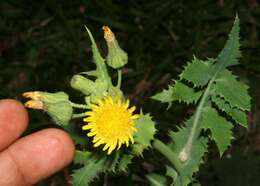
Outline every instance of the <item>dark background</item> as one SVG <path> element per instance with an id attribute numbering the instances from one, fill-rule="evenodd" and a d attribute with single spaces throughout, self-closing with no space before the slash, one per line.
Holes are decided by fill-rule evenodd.
<path id="1" fill-rule="evenodd" d="M 166 106 L 148 98 L 168 86 L 172 79 L 177 79 L 184 66 L 194 55 L 199 58 L 216 57 L 224 45 L 236 14 L 238 14 L 241 22 L 241 34 L 242 52 L 241 65 L 231 68 L 237 76 L 250 86 L 250 94 L 253 98 L 252 105 L 252 111 L 248 113 L 249 121 L 249 131 L 237 127 L 234 131 L 236 139 L 221 161 L 217 155 L 216 148 L 213 143 L 209 153 L 205 158 L 208 162 L 202 166 L 198 178 L 204 186 L 218 185 L 255 186 L 260 185 L 260 131 L 259 127 L 260 111 L 260 42 L 259 38 L 260 30 L 260 4 L 255 0 L 185 0 L 123 0 L 76 0 L 72 1 L 52 0 L 1 0 L 0 5 L 0 98 L 14 98 L 24 102 L 20 95 L 26 91 L 37 90 L 53 92 L 58 91 L 64 91 L 70 94 L 72 100 L 76 102 L 83 102 L 83 97 L 70 88 L 69 82 L 72 75 L 84 71 L 93 70 L 94 66 L 91 59 L 90 41 L 84 29 L 84 24 L 89 27 L 102 51 L 106 54 L 105 42 L 103 38 L 102 25 L 108 25 L 114 31 L 122 48 L 129 54 L 129 62 L 123 71 L 123 89 L 133 103 L 142 107 L 145 112 L 150 112 L 157 123 L 158 132 L 157 137 L 163 139 L 168 130 L 172 129 L 193 111 L 193 107 L 187 107 L 176 103 L 166 112 Z M 103 185 L 104 180 L 108 185 L 147 185 L 145 175 L 151 171 L 165 175 L 164 169 L 158 161 L 159 156 L 155 151 L 144 152 L 144 158 L 136 158 L 128 173 L 106 177 L 102 174 L 100 180 L 96 181 L 96 185 Z M 27 133 L 47 127 L 52 123 L 47 115 L 38 111 L 30 111 L 30 126 Z M 65 175 L 72 170 L 68 168 L 38 185 L 65 185 L 69 178 Z"/>

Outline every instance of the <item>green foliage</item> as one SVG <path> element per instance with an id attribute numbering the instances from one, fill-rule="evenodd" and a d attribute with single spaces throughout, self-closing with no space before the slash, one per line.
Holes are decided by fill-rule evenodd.
<path id="1" fill-rule="evenodd" d="M 200 60 L 195 57 L 194 58 L 191 63 L 188 63 L 188 64 L 184 69 L 180 76 L 181 79 L 184 79 L 194 84 L 194 86 L 198 87 L 205 86 L 209 81 L 211 79 L 214 68 L 212 68 L 213 60 L 214 59 L 210 59 L 206 61 Z"/>
<path id="2" fill-rule="evenodd" d="M 177 132 L 170 132 L 171 142 L 166 146 L 162 143 L 154 143 L 154 147 L 166 157 L 171 162 L 171 166 L 167 165 L 167 175 L 173 178 L 172 185 L 183 186 L 187 185 L 194 180 L 193 174 L 199 170 L 199 166 L 202 161 L 203 156 L 207 150 L 207 143 L 209 139 L 215 142 L 219 150 L 221 156 L 230 145 L 233 138 L 232 131 L 233 125 L 236 121 L 243 126 L 246 126 L 246 111 L 250 111 L 250 97 L 247 91 L 248 87 L 237 80 L 235 76 L 225 68 L 229 66 L 236 65 L 240 56 L 239 45 L 239 19 L 236 17 L 226 45 L 216 59 L 211 59 L 204 61 L 194 58 L 184 69 L 174 86 L 154 96 L 153 98 L 162 102 L 166 102 L 170 103 L 176 100 L 180 102 L 184 102 L 189 104 L 198 102 L 196 110 L 189 120 L 184 123 L 184 127 L 180 128 Z M 211 134 L 207 135 L 201 131 L 209 130 Z M 194 85 L 191 88 L 184 80 L 189 82 Z M 223 110 L 226 114 L 223 118 Z"/>
<path id="3" fill-rule="evenodd" d="M 252 100 L 254 106 L 250 114 L 250 135 L 243 135 L 238 137 L 234 146 L 241 149 L 243 157 L 235 159 L 229 156 L 223 160 L 217 160 L 216 156 L 212 157 L 213 162 L 218 166 L 217 176 L 210 166 L 206 173 L 201 175 L 200 179 L 205 179 L 202 186 L 224 185 L 246 185 L 255 186 L 259 185 L 259 160 L 252 161 L 252 157 L 258 157 L 257 153 L 248 158 L 248 149 L 257 148 L 256 138 L 258 134 L 259 112 L 260 53 L 259 40 L 260 31 L 259 26 L 260 18 L 259 3 L 255 0 L 206 1 L 208 0 L 186 1 L 181 0 L 171 1 L 167 0 L 149 1 L 126 1 L 122 3 L 110 0 L 102 1 L 68 1 L 61 3 L 57 1 L 21 1 L 12 0 L 0 2 L 0 15 L 1 19 L 0 26 L 1 33 L 0 62 L 0 98 L 13 98 L 21 100 L 20 94 L 25 91 L 32 90 L 46 90 L 50 91 L 63 90 L 73 96 L 73 101 L 78 102 L 82 101 L 82 96 L 69 88 L 69 80 L 74 72 L 89 71 L 94 67 L 89 59 L 91 55 L 90 42 L 86 42 L 86 33 L 82 25 L 87 24 L 94 34 L 99 48 L 104 48 L 103 36 L 100 32 L 102 25 L 110 25 L 119 37 L 120 45 L 129 53 L 129 63 L 123 72 L 125 81 L 122 87 L 127 94 L 131 96 L 138 105 L 142 105 L 144 111 L 152 110 L 153 116 L 158 122 L 157 128 L 160 130 L 156 136 L 165 141 L 166 131 L 175 127 L 174 125 L 190 113 L 191 109 L 183 109 L 186 105 L 176 104 L 167 112 L 163 110 L 163 106 L 146 98 L 151 96 L 155 91 L 164 88 L 171 77 L 177 77 L 185 61 L 191 61 L 193 53 L 205 62 L 206 56 L 216 56 L 217 50 L 222 47 L 232 21 L 233 15 L 237 12 L 241 19 L 241 25 L 243 49 L 243 56 L 240 67 L 235 67 L 233 72 L 250 84 L 250 94 L 256 98 Z M 118 177 L 110 176 L 102 184 L 102 180 L 98 180 L 92 185 L 144 185 L 145 172 L 150 171 L 150 167 L 139 166 L 129 170 L 132 176 L 122 174 Z M 50 126 L 53 122 L 47 115 L 34 111 L 30 111 L 30 124 L 26 134 Z M 68 184 L 64 178 L 63 171 L 38 184 L 42 186 L 55 186 Z M 151 166 L 161 158 L 153 156 L 155 152 L 151 150 L 144 153 L 146 159 L 138 159 L 135 164 L 150 161 Z M 136 91 L 135 86 L 143 79 L 146 84 Z M 163 164 L 156 164 L 157 173 L 164 174 L 162 169 Z M 244 134 L 244 129 L 241 127 L 234 130 L 236 135 Z M 243 113 L 247 125 L 247 114 L 243 111 L 237 110 Z M 81 139 L 90 142 L 84 133 Z M 75 126 L 80 129 L 80 125 L 70 123 Z M 213 175 L 210 181 L 208 174 Z M 256 168 L 249 167 L 252 163 Z M 214 107 L 218 106 L 214 102 Z M 78 120 L 78 124 L 83 123 Z M 225 115 L 224 111 L 220 114 Z"/>
<path id="4" fill-rule="evenodd" d="M 173 174 L 174 177 L 172 177 L 173 181 L 172 185 L 180 186 L 189 184 L 192 180 L 193 173 L 198 171 L 199 169 L 198 165 L 202 162 L 202 158 L 204 154 L 207 150 L 207 138 L 202 137 L 200 138 L 196 138 L 192 143 L 191 148 L 189 154 L 190 154 L 185 163 L 181 163 L 180 168 L 177 173 L 178 173 L 177 176 Z M 180 157 L 182 156 L 186 156 L 182 154 L 183 148 L 188 140 L 192 129 L 192 125 L 194 121 L 194 118 L 190 118 L 189 120 L 184 123 L 186 127 L 182 128 L 180 128 L 178 132 L 170 132 L 170 136 L 172 140 L 172 141 L 169 145 L 170 148 L 176 155 L 179 154 L 179 159 L 181 160 L 187 157 Z M 168 172 L 169 172 L 169 168 L 167 167 Z"/>
<path id="5" fill-rule="evenodd" d="M 77 164 L 81 165 L 82 167 L 78 169 L 73 171 L 72 177 L 73 185 L 78 186 L 86 186 L 90 184 L 93 180 L 93 179 L 98 177 L 100 173 L 118 172 L 117 167 L 117 165 L 119 161 L 119 152 L 114 153 L 112 156 L 106 156 L 96 152 L 82 151 L 76 151 L 76 154 L 74 159 L 74 163 Z"/>
<path id="6" fill-rule="evenodd" d="M 86 26 L 85 27 L 86 29 L 91 41 L 91 46 L 93 54 L 93 60 L 97 67 L 98 68 L 94 71 L 91 71 L 91 74 L 95 74 L 96 77 L 108 81 L 109 84 L 110 82 L 110 78 L 108 74 L 106 64 L 105 66 L 105 61 L 101 55 L 98 49 L 95 41 L 92 35 L 92 34 Z"/>
<path id="7" fill-rule="evenodd" d="M 103 168 L 105 160 L 106 159 L 100 159 L 102 160 L 97 159 L 91 152 L 85 152 L 77 151 L 75 157 L 75 163 L 83 164 L 84 166 L 81 168 L 75 171 L 74 172 L 72 175 L 73 181 L 73 185 L 76 186 L 85 186 L 89 184 L 94 178 L 98 176 L 98 174 L 102 172 L 104 170 Z"/>
<path id="8" fill-rule="evenodd" d="M 122 172 L 126 172 L 127 170 L 128 165 L 130 164 L 134 156 L 131 154 L 124 154 L 119 161 L 117 167 L 118 171 Z"/>
<path id="9" fill-rule="evenodd" d="M 173 96 L 173 87 L 171 86 L 169 86 L 168 89 L 166 89 L 159 93 L 151 97 L 154 99 L 162 102 L 163 103 L 170 103 L 174 100 L 172 94 Z"/>
<path id="10" fill-rule="evenodd" d="M 144 149 L 151 147 L 151 141 L 154 137 L 155 133 L 156 133 L 155 124 L 152 120 L 151 116 L 148 114 L 143 114 L 142 110 L 138 119 L 136 122 L 136 125 L 137 131 L 134 136 L 135 144 L 131 147 L 133 148 L 133 152 L 137 155 L 141 155 Z"/>
<path id="11" fill-rule="evenodd" d="M 215 81 L 215 83 L 212 89 L 216 95 L 222 97 L 225 101 L 229 103 L 232 108 L 236 108 L 240 109 L 244 111 L 249 111 L 250 109 L 250 97 L 247 90 L 248 86 L 236 80 L 236 78 L 230 71 L 226 70 L 219 74 Z"/>
<path id="12" fill-rule="evenodd" d="M 212 101 L 215 105 L 216 103 L 217 108 L 222 111 L 231 116 L 235 121 L 236 122 L 242 126 L 246 128 L 247 128 L 247 117 L 246 112 L 243 111 L 235 107 L 232 108 L 228 102 L 227 102 L 222 98 L 216 95 L 213 95 L 211 98 Z"/>
<path id="13" fill-rule="evenodd" d="M 116 152 L 111 156 L 107 156 L 103 155 L 99 152 L 94 152 L 78 151 L 75 159 L 75 163 L 81 164 L 83 166 L 77 170 L 75 170 L 72 176 L 73 178 L 73 184 L 77 186 L 87 186 L 94 178 L 98 177 L 100 173 L 108 174 L 112 172 L 115 173 L 119 172 L 126 171 L 128 164 L 130 164 L 133 158 L 138 155 L 142 155 L 144 150 L 151 146 L 151 141 L 154 137 L 156 131 L 155 124 L 152 120 L 149 114 L 143 114 L 142 110 L 139 117 L 136 121 L 136 127 L 137 131 L 133 137 L 134 139 L 134 144 L 132 144 L 130 149 L 126 152 L 120 150 Z M 121 81 L 121 72 L 117 72 L 119 77 L 117 87 L 113 86 L 109 75 L 107 69 L 105 62 L 98 50 L 97 46 L 91 33 L 86 26 L 87 31 L 92 43 L 93 59 L 96 65 L 96 70 L 94 71 L 80 73 L 90 76 L 95 76 L 97 80 L 93 81 L 84 77 L 80 75 L 75 75 L 72 79 L 71 86 L 77 90 L 81 91 L 86 96 L 85 99 L 87 105 L 91 103 L 96 102 L 97 98 L 106 96 L 110 96 L 118 98 L 122 98 L 123 94 L 120 89 Z M 73 104 L 79 108 L 82 106 Z M 88 160 L 83 160 L 86 158 Z"/>
<path id="14" fill-rule="evenodd" d="M 85 27 L 86 29 L 91 41 L 91 46 L 93 54 L 93 62 L 94 62 L 96 66 L 96 70 L 93 71 L 80 73 L 80 74 L 84 74 L 89 76 L 93 76 L 96 78 L 95 81 L 93 81 L 80 75 L 74 75 L 74 76 L 71 81 L 71 87 L 75 89 L 80 91 L 84 94 L 86 95 L 85 100 L 87 104 L 91 102 L 90 101 L 94 102 L 99 98 L 107 95 L 108 90 L 113 87 L 110 76 L 109 76 L 105 62 L 98 49 L 95 41 L 92 35 L 92 34 L 86 26 Z"/>
<path id="15" fill-rule="evenodd" d="M 240 45 L 239 40 L 239 29 L 240 31 L 239 23 L 239 19 L 237 15 L 236 16 L 233 27 L 230 33 L 229 32 L 229 37 L 227 42 L 225 46 L 221 52 L 216 59 L 219 64 L 219 68 L 222 70 L 227 67 L 235 65 L 239 63 L 238 60 L 239 57 L 241 57 L 241 53 L 239 49 Z"/>
<path id="16" fill-rule="evenodd" d="M 218 147 L 220 154 L 221 157 L 222 155 L 227 148 L 231 145 L 231 139 L 233 139 L 232 134 L 232 127 L 233 129 L 232 123 L 228 122 L 226 119 L 219 115 L 217 111 L 214 108 L 210 107 L 204 107 L 203 113 L 202 116 L 202 127 L 205 129 L 209 129 L 211 132 L 212 138 L 216 143 Z"/>
<path id="17" fill-rule="evenodd" d="M 145 114 L 141 111 L 139 116 L 134 114 L 135 107 L 129 108 L 129 102 L 122 104 L 126 100 L 120 88 L 121 86 L 122 73 L 121 69 L 117 69 L 118 75 L 118 79 L 116 87 L 113 85 L 109 74 L 107 68 L 105 61 L 98 50 L 97 46 L 91 33 L 86 26 L 86 29 L 91 40 L 93 55 L 93 60 L 96 66 L 96 71 L 84 72 L 73 76 L 71 81 L 71 87 L 83 93 L 85 97 L 85 104 L 80 104 L 74 103 L 69 100 L 69 96 L 63 92 L 53 93 L 43 92 L 37 91 L 24 93 L 23 96 L 32 99 L 24 105 L 30 108 L 46 110 L 55 122 L 69 132 L 76 143 L 84 146 L 76 153 L 75 162 L 76 164 L 80 164 L 81 168 L 74 170 L 72 176 L 74 186 L 87 186 L 93 179 L 98 177 L 100 173 L 108 174 L 121 172 L 127 170 L 127 167 L 135 156 L 142 156 L 143 151 L 149 147 L 150 147 L 156 131 L 155 124 L 149 114 Z M 123 132 L 125 131 L 118 131 L 115 139 L 111 143 L 109 139 L 105 140 L 110 131 L 107 131 L 107 134 L 103 134 L 104 129 L 101 132 L 99 139 L 103 145 L 105 142 L 105 148 L 109 147 L 112 143 L 113 150 L 117 147 L 116 151 L 110 155 L 112 151 L 108 151 L 108 155 L 101 151 L 90 151 L 88 146 L 90 143 L 82 139 L 81 132 L 76 127 L 68 126 L 71 119 L 88 117 L 85 110 L 83 113 L 75 113 L 76 108 L 77 109 L 91 110 L 91 107 L 101 107 L 105 104 L 100 99 L 108 98 L 111 107 L 115 107 L 109 110 L 115 112 L 114 108 L 117 108 L 123 116 L 119 115 L 113 116 L 114 112 L 111 117 L 120 118 L 115 123 L 112 119 L 111 123 L 107 117 L 103 124 L 110 122 L 108 130 L 115 130 L 116 125 L 123 123 L 122 124 L 129 128 L 118 127 L 122 130 L 128 130 L 127 137 Z M 118 68 L 127 63 L 124 60 L 123 63 L 117 64 L 113 64 Z M 120 59 L 113 56 L 117 59 L 112 63 L 118 63 Z M 136 133 L 129 127 L 134 127 L 137 131 Z M 96 148 L 95 144 L 94 139 L 92 145 Z M 125 144 L 127 148 L 120 147 Z M 94 79 L 89 77 L 88 76 L 94 76 Z M 100 123 L 97 123 L 98 127 L 100 127 Z M 86 75 L 87 77 L 80 75 L 81 74 Z M 124 112 L 128 112 L 124 116 Z M 117 55 L 123 55 L 121 53 Z M 131 126 L 135 124 L 137 126 Z"/>
<path id="18" fill-rule="evenodd" d="M 196 103 L 200 97 L 202 93 L 201 91 L 196 91 L 192 88 L 179 81 L 177 81 L 174 86 L 169 86 L 169 88 L 168 90 L 164 90 L 160 93 L 157 94 L 152 97 L 153 99 L 158 100 L 164 103 L 166 102 L 170 104 L 171 102 L 176 101 L 183 102 L 187 104 L 194 103 Z"/>

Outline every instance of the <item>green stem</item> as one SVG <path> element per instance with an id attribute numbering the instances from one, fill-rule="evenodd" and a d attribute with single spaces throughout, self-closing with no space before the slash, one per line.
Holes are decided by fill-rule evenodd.
<path id="1" fill-rule="evenodd" d="M 214 67 L 216 68 L 216 72 L 215 72 L 206 89 L 199 104 L 197 109 L 195 113 L 193 125 L 191 129 L 191 132 L 187 141 L 187 142 L 181 151 L 179 155 L 179 159 L 183 162 L 185 162 L 188 158 L 190 154 L 191 149 L 193 144 L 193 142 L 197 136 L 199 134 L 197 130 L 199 129 L 198 124 L 199 126 L 199 121 L 201 116 L 202 110 L 206 101 L 210 94 L 210 90 L 212 85 L 216 78 L 218 74 L 223 68 L 223 64 L 219 64 L 221 65 Z"/>
<path id="2" fill-rule="evenodd" d="M 153 144 L 153 145 L 155 148 L 156 149 L 166 157 L 173 165 L 178 174 L 179 174 L 182 166 L 181 162 L 179 160 L 177 155 L 167 146 L 159 140 L 155 140 Z"/>
<path id="3" fill-rule="evenodd" d="M 89 109 L 87 105 L 74 103 L 72 102 L 70 102 L 70 105 L 73 107 L 81 109 Z"/>
<path id="4" fill-rule="evenodd" d="M 117 88 L 119 88 L 120 90 L 122 79 L 122 70 L 120 69 L 118 69 L 118 75 Z"/>
<path id="5" fill-rule="evenodd" d="M 195 113 L 194 120 L 189 137 L 188 138 L 187 142 L 182 150 L 179 155 L 180 160 L 184 162 L 185 161 L 188 159 L 193 143 L 198 133 L 197 130 L 199 127 L 198 128 L 200 118 L 201 116 L 202 110 L 207 99 L 210 93 L 210 89 L 212 84 L 215 80 L 215 76 L 214 76 L 209 83 L 203 95 L 201 100 Z"/>
<path id="6" fill-rule="evenodd" d="M 72 119 L 79 118 L 87 117 L 86 116 L 86 114 L 84 113 L 80 113 L 78 114 L 74 114 L 72 115 Z"/>

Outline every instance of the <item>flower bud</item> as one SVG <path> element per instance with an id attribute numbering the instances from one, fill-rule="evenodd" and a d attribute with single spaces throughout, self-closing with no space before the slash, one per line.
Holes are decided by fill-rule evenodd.
<path id="1" fill-rule="evenodd" d="M 36 91 L 32 92 L 27 92 L 23 94 L 24 97 L 32 99 L 24 103 L 27 108 L 37 109 L 41 109 L 47 112 L 57 124 L 62 125 L 67 125 L 70 120 L 73 113 L 73 110 L 71 105 L 69 99 L 68 95 L 63 92 L 51 93 L 45 92 Z"/>
<path id="2" fill-rule="evenodd" d="M 115 69 L 123 67 L 128 61 L 128 57 L 127 53 L 122 50 L 119 45 L 116 39 L 114 34 L 110 29 L 108 26 L 103 26 L 104 36 L 105 39 L 107 43 L 108 47 L 108 54 L 106 59 L 108 65 Z"/>
<path id="3" fill-rule="evenodd" d="M 95 83 L 92 81 L 88 79 L 81 75 L 74 75 L 72 78 L 70 83 L 72 88 L 73 88 L 81 92 L 85 95 L 88 95 L 95 91 Z"/>

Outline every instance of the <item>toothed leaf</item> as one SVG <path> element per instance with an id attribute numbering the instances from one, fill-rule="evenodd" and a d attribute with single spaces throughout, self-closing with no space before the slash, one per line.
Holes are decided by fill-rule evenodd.
<path id="1" fill-rule="evenodd" d="M 204 129 L 209 129 L 211 132 L 212 138 L 215 142 L 219 150 L 220 156 L 221 156 L 231 143 L 232 138 L 233 140 L 232 131 L 233 125 L 224 118 L 221 115 L 220 117 L 218 113 L 214 108 L 210 107 L 205 107 L 203 110 L 202 121 L 202 125 Z"/>
<path id="2" fill-rule="evenodd" d="M 93 153 L 92 153 L 88 151 L 78 151 L 78 150 L 75 152 L 74 163 L 79 164 L 88 164 L 91 158 L 92 160 L 93 158 Z"/>
<path id="3" fill-rule="evenodd" d="M 232 117 L 233 120 L 242 126 L 246 128 L 248 127 L 247 122 L 247 116 L 246 112 L 243 111 L 237 108 L 232 108 L 229 103 L 228 103 L 222 98 L 218 96 L 212 96 L 211 99 L 216 105 L 218 108 L 219 109 L 227 114 Z"/>
<path id="4" fill-rule="evenodd" d="M 108 74 L 106 65 L 104 61 L 105 61 L 101 55 L 98 49 L 95 41 L 92 35 L 92 34 L 89 29 L 85 26 L 85 30 L 86 29 L 91 41 L 91 46 L 93 54 L 93 59 L 97 67 L 96 71 L 87 72 L 87 74 L 96 76 L 101 79 L 104 80 L 106 80 L 109 85 L 110 81 L 110 76 Z"/>
<path id="5" fill-rule="evenodd" d="M 194 58 L 191 63 L 190 63 L 186 66 L 184 70 L 180 76 L 181 79 L 184 79 L 194 84 L 194 86 L 199 87 L 205 86 L 209 81 L 212 77 L 214 69 L 213 62 L 213 60 L 203 61 L 198 59 L 194 57 Z"/>
<path id="6" fill-rule="evenodd" d="M 158 100 L 162 102 L 166 102 L 170 103 L 174 101 L 176 101 L 183 102 L 187 104 L 196 103 L 200 97 L 202 93 L 201 91 L 197 91 L 197 92 L 192 88 L 179 81 L 176 81 L 175 85 L 171 86 L 170 85 L 168 90 L 165 90 L 160 93 L 159 93 L 152 97 L 154 99 Z"/>
<path id="7" fill-rule="evenodd" d="M 193 117 L 186 122 L 185 123 L 185 127 L 179 129 L 179 131 L 170 133 L 171 141 L 167 146 L 156 139 L 153 146 L 169 160 L 167 170 L 169 176 L 173 178 L 173 186 L 186 186 L 193 181 L 193 173 L 199 170 L 199 165 L 202 161 L 202 156 L 207 150 L 207 142 L 209 138 L 215 141 L 219 149 L 221 156 L 231 142 L 232 138 L 232 123 L 229 122 L 223 117 L 212 106 L 216 106 L 221 110 L 225 112 L 235 120 L 237 120 L 242 123 L 245 123 L 244 111 L 250 109 L 250 98 L 247 93 L 247 88 L 243 83 L 239 83 L 233 75 L 227 70 L 224 68 L 237 64 L 240 56 L 239 45 L 239 19 L 236 17 L 234 24 L 230 33 L 229 38 L 224 48 L 215 60 L 212 60 L 212 63 L 202 61 L 195 58 L 184 70 L 180 77 L 182 82 L 189 82 L 193 84 L 196 89 L 201 88 L 200 95 L 196 95 L 195 90 L 184 84 L 177 81 L 175 85 L 169 88 L 170 89 L 155 96 L 161 100 L 168 102 L 177 100 L 181 102 L 189 103 L 198 101 L 198 100 L 203 92 L 203 97 L 200 99 Z M 209 129 L 211 133 L 207 138 L 201 136 L 202 129 Z M 216 101 L 213 97 L 218 97 L 221 99 Z M 241 110 L 243 112 L 242 116 L 238 116 Z M 169 168 L 169 162 L 171 162 L 171 166 Z M 210 64 L 209 67 L 205 64 Z M 205 89 L 202 89 L 205 85 Z"/>
<path id="8" fill-rule="evenodd" d="M 235 65 L 239 63 L 238 60 L 238 59 L 241 55 L 240 51 L 239 50 L 240 45 L 239 40 L 239 29 L 240 31 L 239 24 L 239 20 L 237 16 L 236 16 L 232 29 L 229 35 L 229 38 L 220 54 L 218 55 L 217 60 L 221 67 L 223 69 L 229 66 Z"/>
<path id="9" fill-rule="evenodd" d="M 152 96 L 152 100 L 153 99 L 163 102 L 161 103 L 171 103 L 173 100 L 174 102 L 173 97 L 173 87 L 171 86 L 169 86 L 168 89 L 164 89 L 162 92 L 155 94 L 157 95 Z"/>
<path id="10" fill-rule="evenodd" d="M 133 149 L 134 153 L 139 154 L 141 154 L 143 150 L 151 146 L 151 139 L 152 141 L 156 132 L 155 125 L 155 124 L 152 120 L 151 116 L 148 114 L 143 114 L 141 110 L 139 117 L 136 121 L 136 125 L 137 131 L 134 135 L 134 139 L 135 143 L 133 146 Z M 139 149 L 134 149 L 137 148 Z"/>
<path id="11" fill-rule="evenodd" d="M 202 91 L 197 91 L 197 92 L 192 88 L 178 81 L 177 81 L 173 88 L 172 95 L 174 101 L 177 100 L 175 101 L 183 102 L 188 104 L 192 103 L 196 103 L 200 97 L 202 93 Z"/>
<path id="12" fill-rule="evenodd" d="M 76 157 L 75 159 L 77 163 L 83 164 L 83 167 L 78 169 L 73 172 L 72 177 L 72 181 L 74 186 L 87 186 L 95 178 L 103 171 L 103 168 L 105 160 L 103 157 L 103 159 L 99 159 L 89 152 L 78 152 L 76 153 Z"/>
<path id="13" fill-rule="evenodd" d="M 129 164 L 130 164 L 134 156 L 132 155 L 130 155 L 124 154 L 120 160 L 119 160 L 117 168 L 119 172 L 120 171 L 126 172 Z"/>
<path id="14" fill-rule="evenodd" d="M 215 94 L 223 98 L 230 104 L 232 108 L 235 107 L 239 109 L 249 111 L 251 106 L 250 99 L 251 99 L 249 95 L 247 89 L 249 88 L 243 83 L 238 81 L 234 75 L 229 71 L 225 70 L 216 78 L 214 87 L 213 88 Z"/>

